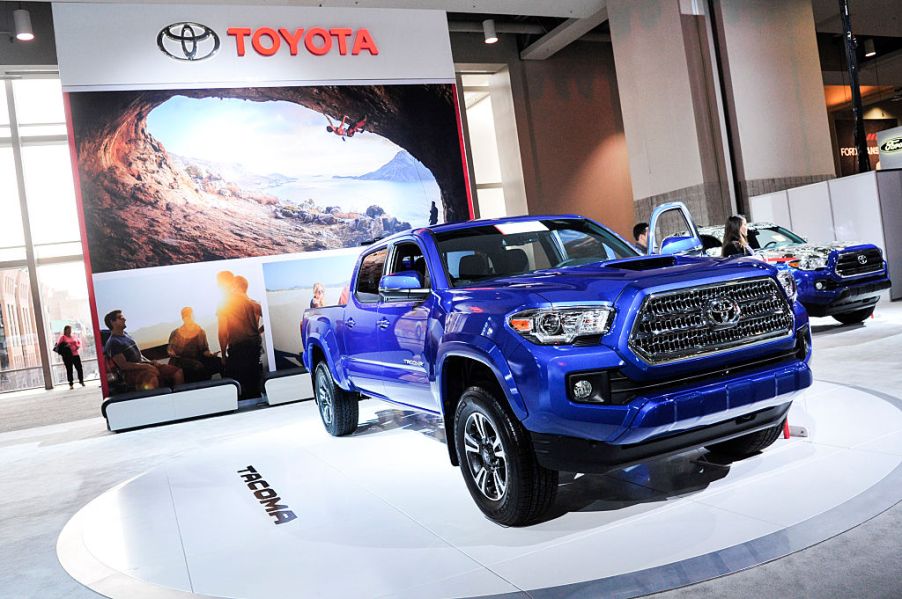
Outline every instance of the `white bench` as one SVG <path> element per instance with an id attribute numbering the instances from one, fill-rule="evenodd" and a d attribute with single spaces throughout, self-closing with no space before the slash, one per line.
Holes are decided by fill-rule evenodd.
<path id="1" fill-rule="evenodd" d="M 156 424 L 171 422 L 234 411 L 238 410 L 238 397 L 240 393 L 240 385 L 234 379 L 221 379 L 208 381 L 178 385 L 172 389 L 164 388 L 147 391 L 139 391 L 120 394 L 107 399 L 102 403 L 102 414 L 106 418 L 108 429 L 112 431 L 123 431 Z"/>
<path id="2" fill-rule="evenodd" d="M 264 389 L 266 400 L 269 405 L 275 405 L 314 398 L 311 375 L 303 367 L 269 373 L 265 376 Z"/>

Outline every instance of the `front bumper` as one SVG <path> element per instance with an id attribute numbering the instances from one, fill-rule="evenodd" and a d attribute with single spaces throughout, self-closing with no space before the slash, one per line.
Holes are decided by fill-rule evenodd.
<path id="1" fill-rule="evenodd" d="M 584 439 L 554 435 L 530 433 L 538 462 L 544 467 L 555 470 L 586 473 L 603 473 L 644 461 L 686 451 L 698 447 L 720 442 L 775 426 L 782 422 L 791 405 L 791 397 L 783 397 L 785 403 L 765 408 L 730 420 L 635 444 L 618 445 Z"/>
<path id="2" fill-rule="evenodd" d="M 891 281 L 887 278 L 882 278 L 876 281 L 872 280 L 854 284 L 840 286 L 825 292 L 815 291 L 802 293 L 800 289 L 799 301 L 804 305 L 810 316 L 821 317 L 864 309 L 875 305 L 879 300 L 879 292 L 891 287 Z"/>

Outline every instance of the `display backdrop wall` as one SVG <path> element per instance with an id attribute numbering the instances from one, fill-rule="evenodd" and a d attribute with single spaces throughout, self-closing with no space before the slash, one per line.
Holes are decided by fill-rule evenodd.
<path id="1" fill-rule="evenodd" d="M 466 187 L 453 70 L 445 14 L 437 11 L 224 6 L 67 4 L 53 6 L 61 76 L 69 112 L 70 134 L 97 339 L 106 338 L 103 314 L 121 309 L 127 318 L 127 331 L 147 358 L 178 365 L 196 381 L 222 374 L 240 379 L 247 397 L 257 394 L 262 371 L 300 366 L 300 324 L 305 308 L 347 301 L 345 290 L 361 243 L 410 228 L 468 219 L 473 214 Z M 251 320 L 262 335 L 259 350 L 237 352 L 236 335 L 246 338 Z M 105 396 L 134 388 L 127 382 L 104 388 Z M 205 338 L 211 357 L 195 360 Z"/>

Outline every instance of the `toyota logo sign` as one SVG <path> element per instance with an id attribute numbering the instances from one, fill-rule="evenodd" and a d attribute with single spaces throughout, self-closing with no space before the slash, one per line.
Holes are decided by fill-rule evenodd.
<path id="1" fill-rule="evenodd" d="M 859 264 L 863 265 L 867 264 L 868 260 L 867 256 L 865 255 L 860 255 L 856 258 L 859 263 Z"/>
<path id="2" fill-rule="evenodd" d="M 737 302 L 727 297 L 720 296 L 712 298 L 708 303 L 706 314 L 710 324 L 717 328 L 724 328 L 733 326 L 738 323 L 741 315 L 741 308 Z"/>
<path id="3" fill-rule="evenodd" d="M 217 34 L 209 27 L 195 22 L 179 22 L 164 27 L 157 36 L 157 43 L 160 50 L 168 56 L 176 60 L 187 61 L 200 61 L 211 57 L 219 50 L 220 40 Z"/>

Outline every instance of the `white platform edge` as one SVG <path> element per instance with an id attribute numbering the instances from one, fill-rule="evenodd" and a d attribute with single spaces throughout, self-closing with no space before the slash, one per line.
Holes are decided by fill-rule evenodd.
<path id="1" fill-rule="evenodd" d="M 116 598 L 120 597 L 132 599 L 182 599 L 211 597 L 158 585 L 130 576 L 112 568 L 95 558 L 84 542 L 82 521 L 85 516 L 83 507 L 66 524 L 58 537 L 56 547 L 57 558 L 64 569 L 74 580 L 95 592 L 108 597 Z M 121 488 L 142 475 L 138 475 L 117 485 L 110 490 Z"/>
<path id="2" fill-rule="evenodd" d="M 313 399 L 313 393 L 312 378 L 309 373 L 279 377 L 268 379 L 264 382 L 264 388 L 267 404 L 274 405 L 309 399 Z"/>

